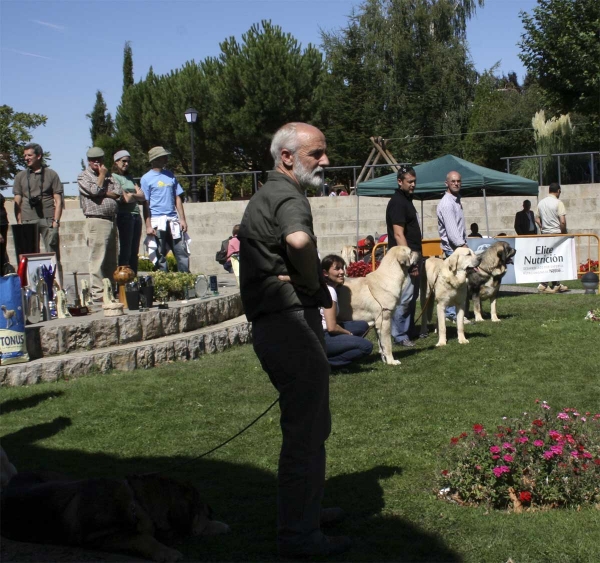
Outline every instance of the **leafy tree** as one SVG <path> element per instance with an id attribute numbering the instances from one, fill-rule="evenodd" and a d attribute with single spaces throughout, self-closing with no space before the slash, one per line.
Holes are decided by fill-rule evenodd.
<path id="1" fill-rule="evenodd" d="M 23 146 L 32 140 L 31 130 L 43 125 L 47 122 L 47 117 L 40 114 L 32 114 L 21 112 L 15 112 L 9 105 L 2 105 L 0 108 L 0 184 L 5 184 L 12 179 L 19 169 L 25 167 L 25 163 L 23 159 Z M 46 160 L 49 155 L 45 153 Z"/>
<path id="2" fill-rule="evenodd" d="M 101 91 L 99 89 L 96 93 L 96 99 L 94 107 L 91 113 L 85 116 L 91 120 L 90 134 L 91 136 L 92 145 L 95 145 L 98 137 L 103 136 L 112 136 L 114 133 L 114 123 L 110 114 L 107 110 L 107 106 L 105 102 Z"/>
<path id="3" fill-rule="evenodd" d="M 123 95 L 128 88 L 134 85 L 133 62 L 133 57 L 131 45 L 131 41 L 127 41 L 124 48 L 123 69 Z"/>
<path id="4" fill-rule="evenodd" d="M 222 162 L 237 169 L 267 170 L 273 167 L 269 150 L 271 136 L 280 126 L 289 121 L 313 121 L 320 101 L 320 88 L 324 75 L 322 54 L 310 44 L 303 50 L 294 37 L 268 21 L 262 21 L 260 25 L 255 23 L 243 36 L 241 44 L 232 36 L 220 44 L 221 52 L 219 57 L 206 59 L 201 66 L 205 75 L 209 78 L 210 110 L 205 116 L 206 132 L 215 144 Z"/>
<path id="5" fill-rule="evenodd" d="M 464 155 L 466 159 L 486 167 L 501 170 L 505 170 L 505 162 L 500 158 L 509 156 L 528 155 L 534 146 L 531 128 L 531 121 L 536 112 L 540 109 L 542 101 L 538 85 L 532 81 L 527 88 L 520 85 L 515 74 L 511 73 L 508 77 L 499 77 L 494 74 L 498 64 L 481 75 L 475 89 L 475 95 L 469 121 L 468 131 L 464 144 Z M 481 133 L 485 131 L 499 131 L 495 133 Z"/>
<path id="6" fill-rule="evenodd" d="M 529 71 L 537 77 L 549 104 L 555 112 L 564 113 L 575 111 L 591 117 L 597 122 L 600 114 L 600 2 L 596 0 L 538 0 L 538 6 L 534 8 L 532 14 L 520 13 L 525 30 L 520 46 L 523 51 L 519 56 Z"/>
<path id="7" fill-rule="evenodd" d="M 353 12 L 346 27 L 339 32 L 322 34 L 328 69 L 324 103 L 319 119 L 326 132 L 334 161 L 363 163 L 370 149 L 369 137 L 378 135 L 394 140 L 390 148 L 397 160 L 419 161 L 431 158 L 445 152 L 460 152 L 460 136 L 451 136 L 466 130 L 470 101 L 473 96 L 476 74 L 468 55 L 465 39 L 466 23 L 482 0 L 365 0 L 358 10 Z"/>

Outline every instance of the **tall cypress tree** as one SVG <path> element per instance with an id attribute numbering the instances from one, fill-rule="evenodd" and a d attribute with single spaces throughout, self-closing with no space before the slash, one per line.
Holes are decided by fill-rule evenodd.
<path id="1" fill-rule="evenodd" d="M 123 96 L 129 87 L 133 86 L 134 82 L 133 67 L 133 57 L 132 53 L 131 42 L 127 41 L 124 48 L 123 69 Z"/>

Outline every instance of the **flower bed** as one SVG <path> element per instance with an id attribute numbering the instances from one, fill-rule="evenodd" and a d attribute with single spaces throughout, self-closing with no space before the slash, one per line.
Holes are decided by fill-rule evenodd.
<path id="1" fill-rule="evenodd" d="M 599 273 L 599 261 L 593 261 L 589 259 L 581 264 L 580 263 L 579 269 L 579 273 L 580 275 L 591 271 L 592 272 Z"/>
<path id="2" fill-rule="evenodd" d="M 451 438 L 444 467 L 439 474 L 438 483 L 439 497 L 465 505 L 485 505 L 499 509 L 511 509 L 518 513 L 525 509 L 571 507 L 594 505 L 600 508 L 600 414 L 580 413 L 575 409 L 566 408 L 557 413 L 544 401 L 536 401 L 541 411 L 537 416 L 525 412 L 521 417 L 499 425 L 494 432 L 488 433 L 481 424 L 475 424 L 470 431 Z"/>

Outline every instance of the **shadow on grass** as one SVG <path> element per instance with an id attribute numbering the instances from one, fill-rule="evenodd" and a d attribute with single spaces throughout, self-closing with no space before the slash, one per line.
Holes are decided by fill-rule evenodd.
<path id="1" fill-rule="evenodd" d="M 0 403 L 0 415 L 12 412 L 23 410 L 37 406 L 40 403 L 46 400 L 56 398 L 65 394 L 61 391 L 50 391 L 41 393 L 24 398 L 11 399 Z"/>
<path id="2" fill-rule="evenodd" d="M 269 471 L 251 465 L 216 459 L 217 453 L 210 459 L 193 460 L 193 456 L 120 458 L 102 453 L 90 453 L 78 450 L 58 450 L 44 447 L 35 443 L 54 435 L 71 425 L 70 418 L 58 417 L 52 421 L 25 428 L 2 438 L 2 443 L 12 462 L 22 471 L 51 470 L 77 478 L 102 477 L 120 478 L 125 475 L 158 471 L 170 477 L 193 482 L 214 510 L 214 517 L 229 524 L 232 531 L 226 536 L 188 538 L 174 546 L 184 554 L 186 561 L 269 561 L 278 559 L 275 542 L 276 522 L 276 466 Z M 437 561 L 460 562 L 461 557 L 447 547 L 440 537 L 420 529 L 405 518 L 381 513 L 385 506 L 384 493 L 381 481 L 403 473 L 400 467 L 377 466 L 365 471 L 337 476 L 327 480 L 324 506 L 341 506 L 348 512 L 348 518 L 328 534 L 352 536 L 354 546 L 345 559 L 369 561 Z M 10 542 L 10 561 L 23 562 L 36 561 L 36 546 L 32 555 L 32 544 L 21 544 L 25 547 L 20 552 L 18 542 Z M 83 560 L 81 550 L 64 549 L 60 556 L 61 561 L 96 561 L 93 552 Z M 45 552 L 46 547 L 40 546 L 39 561 Z"/>

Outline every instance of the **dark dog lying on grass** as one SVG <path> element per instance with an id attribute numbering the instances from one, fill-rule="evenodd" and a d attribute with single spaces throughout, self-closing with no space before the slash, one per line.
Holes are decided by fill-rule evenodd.
<path id="1" fill-rule="evenodd" d="M 191 484 L 179 482 L 160 475 L 131 476 L 121 479 L 97 478 L 76 480 L 51 472 L 16 474 L 3 491 L 1 500 L 2 522 L 1 534 L 7 538 L 18 541 L 75 546 L 112 552 L 129 553 L 160 562 L 177 561 L 183 557 L 181 553 L 163 544 L 187 535 L 213 535 L 227 532 L 230 528 L 226 524 L 212 520 L 210 507 L 202 501 L 199 493 Z"/>

